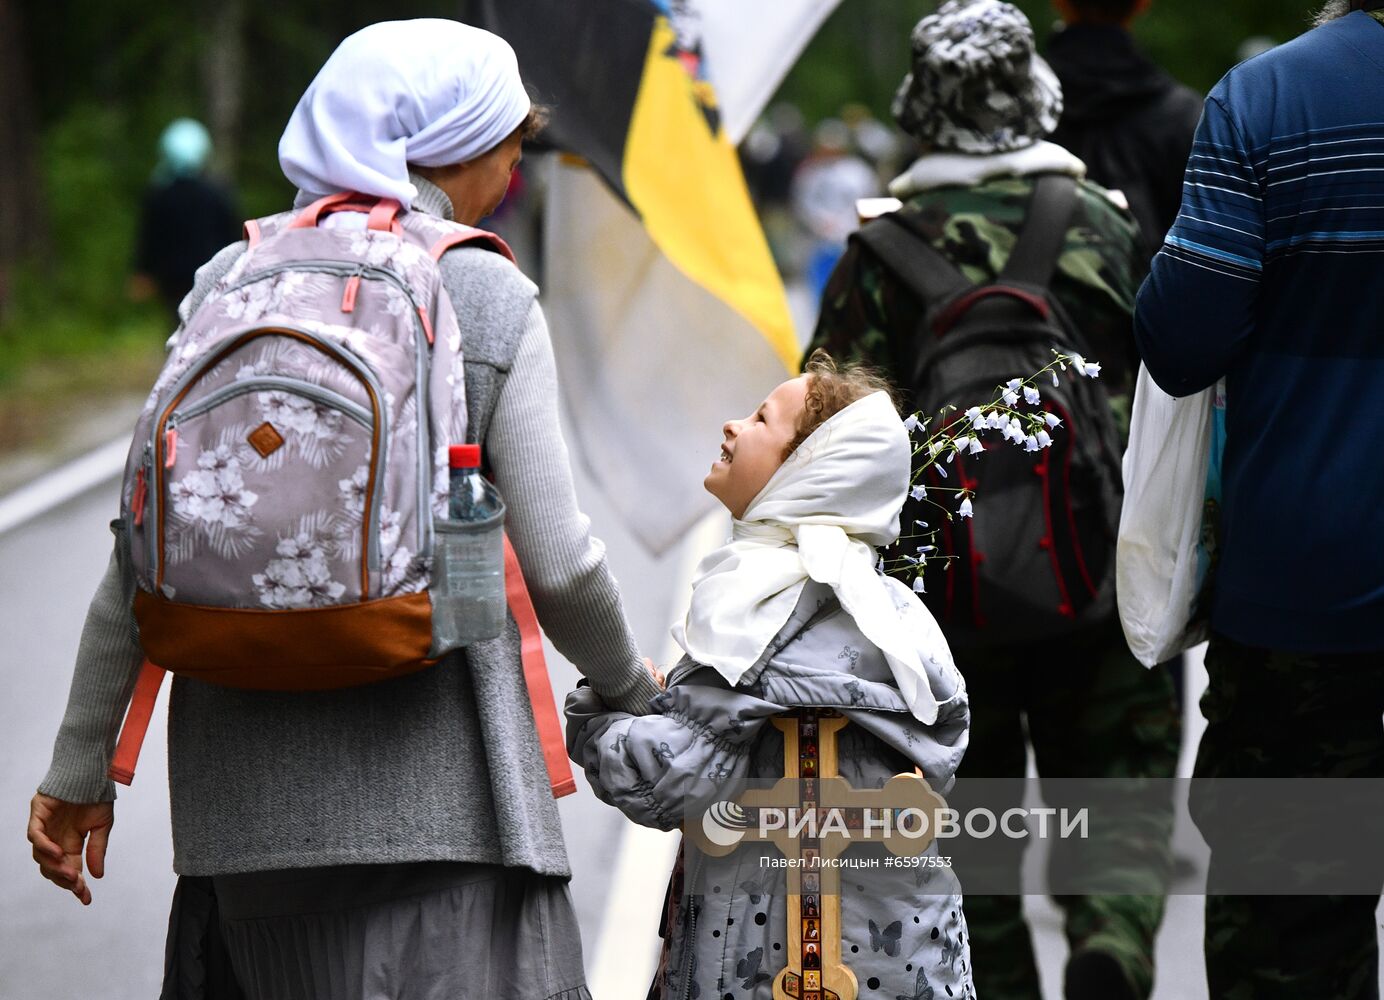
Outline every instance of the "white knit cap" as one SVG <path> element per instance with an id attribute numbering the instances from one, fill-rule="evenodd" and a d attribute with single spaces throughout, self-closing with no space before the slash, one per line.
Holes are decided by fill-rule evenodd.
<path id="1" fill-rule="evenodd" d="M 305 193 L 320 194 L 347 191 L 394 198 L 407 208 L 418 193 L 408 179 L 408 163 L 432 168 L 468 161 L 496 147 L 523 122 L 531 107 L 511 46 L 493 33 L 443 18 L 375 23 L 346 38 L 323 66 L 299 102 L 279 143 L 279 160 L 285 176 Z"/>

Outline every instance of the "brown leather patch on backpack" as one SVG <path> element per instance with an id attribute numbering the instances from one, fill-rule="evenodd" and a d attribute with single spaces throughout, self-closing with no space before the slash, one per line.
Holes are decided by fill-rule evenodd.
<path id="1" fill-rule="evenodd" d="M 265 422 L 258 427 L 247 436 L 247 440 L 262 458 L 267 458 L 286 443 L 283 437 L 271 423 Z"/>

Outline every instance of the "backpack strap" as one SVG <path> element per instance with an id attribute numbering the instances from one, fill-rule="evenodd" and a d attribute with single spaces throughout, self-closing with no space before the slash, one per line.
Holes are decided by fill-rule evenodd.
<path id="1" fill-rule="evenodd" d="M 547 668 L 537 616 L 514 549 L 507 533 L 504 538 L 505 574 L 507 599 L 520 633 L 522 669 L 553 796 L 558 798 L 576 792 L 576 785 L 567 756 L 565 741 Z"/>
<path id="2" fill-rule="evenodd" d="M 950 301 L 935 317 L 933 327 L 939 337 L 951 329 L 979 302 L 992 298 L 1007 298 L 1029 308 L 1044 321 L 1051 320 L 1052 306 L 1047 297 L 1048 286 L 1066 243 L 1068 228 L 1077 202 L 1078 192 L 1076 180 L 1068 175 L 1049 174 L 1038 177 L 1026 210 L 1024 225 L 1004 267 L 993 284 L 974 288 Z"/>
<path id="3" fill-rule="evenodd" d="M 1045 174 L 1038 178 L 1029 202 L 1024 227 L 998 279 L 998 284 L 1018 284 L 1046 290 L 1066 244 L 1068 228 L 1078 200 L 1077 179 L 1064 174 Z"/>
<path id="4" fill-rule="evenodd" d="M 506 534 L 504 538 L 505 572 L 507 602 L 520 634 L 522 668 L 553 797 L 558 798 L 576 792 L 576 784 L 567 757 L 563 733 L 547 668 L 537 616 L 515 552 Z M 146 659 L 143 664 L 108 772 L 112 780 L 128 786 L 132 783 L 138 759 L 166 671 Z"/>
<path id="5" fill-rule="evenodd" d="M 108 772 L 111 780 L 128 786 L 132 783 L 138 758 L 166 672 L 146 658 L 143 664 Z"/>
<path id="6" fill-rule="evenodd" d="M 460 228 L 437 239 L 432 245 L 429 252 L 434 261 L 439 261 L 446 251 L 456 246 L 474 242 L 486 244 L 487 248 L 499 253 L 513 263 L 517 262 L 515 256 L 505 240 L 493 233 L 472 227 L 460 226 Z"/>
<path id="7" fill-rule="evenodd" d="M 975 286 L 948 258 L 933 247 L 927 235 L 922 232 L 916 219 L 909 212 L 901 210 L 882 216 L 860 228 L 850 238 L 868 248 L 915 297 L 929 316 L 942 306 Z"/>

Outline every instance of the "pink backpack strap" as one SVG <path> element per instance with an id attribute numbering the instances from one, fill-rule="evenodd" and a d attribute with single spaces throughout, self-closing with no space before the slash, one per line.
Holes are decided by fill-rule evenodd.
<path id="1" fill-rule="evenodd" d="M 517 262 L 511 249 L 505 241 L 497 235 L 484 230 L 460 225 L 456 230 L 441 237 L 431 247 L 430 254 L 435 261 L 439 261 L 446 251 L 456 246 L 473 242 L 487 244 L 489 248 L 503 255 L 512 263 Z"/>
<path id="2" fill-rule="evenodd" d="M 166 672 L 146 658 L 143 664 L 107 775 L 114 781 L 127 785 L 132 783 L 138 758 L 147 732 L 157 697 Z"/>
<path id="3" fill-rule="evenodd" d="M 542 637 L 535 610 L 514 549 L 507 534 L 504 538 L 505 578 L 508 606 L 520 633 L 522 669 L 553 796 L 558 798 L 576 792 L 576 785 L 567 756 L 565 742 L 543 651 Z"/>
<path id="4" fill-rule="evenodd" d="M 258 219 L 251 219 L 245 221 L 243 225 L 244 237 L 248 241 L 249 248 L 253 248 L 258 245 L 262 237 L 261 227 Z"/>

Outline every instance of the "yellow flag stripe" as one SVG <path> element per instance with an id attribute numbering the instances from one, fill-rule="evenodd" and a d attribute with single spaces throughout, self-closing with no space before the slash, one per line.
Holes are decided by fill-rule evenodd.
<path id="1" fill-rule="evenodd" d="M 657 16 L 625 146 L 623 176 L 625 192 L 657 246 L 680 271 L 732 307 L 764 337 L 790 373 L 798 370 L 799 350 L 785 291 L 745 184 L 736 152 L 719 129 L 714 136 L 696 99 L 697 83 L 677 60 L 666 55 L 676 37 L 665 17 Z"/>

